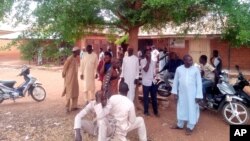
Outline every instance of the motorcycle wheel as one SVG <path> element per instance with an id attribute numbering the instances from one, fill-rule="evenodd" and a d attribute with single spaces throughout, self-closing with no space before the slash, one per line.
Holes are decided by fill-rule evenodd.
<path id="1" fill-rule="evenodd" d="M 46 96 L 46 92 L 44 88 L 40 86 L 37 86 L 33 88 L 31 94 L 32 97 L 35 101 L 40 102 L 44 100 Z"/>
<path id="2" fill-rule="evenodd" d="M 248 123 L 249 119 L 249 112 L 246 106 L 243 104 L 239 102 L 231 102 L 231 105 L 230 103 L 226 103 L 224 106 L 222 110 L 222 114 L 224 119 L 228 124 L 233 125 L 243 125 Z"/>
<path id="3" fill-rule="evenodd" d="M 160 82 L 158 85 L 157 92 L 160 96 L 167 97 L 171 95 L 171 89 L 172 89 L 170 85 L 169 85 L 164 82 Z"/>

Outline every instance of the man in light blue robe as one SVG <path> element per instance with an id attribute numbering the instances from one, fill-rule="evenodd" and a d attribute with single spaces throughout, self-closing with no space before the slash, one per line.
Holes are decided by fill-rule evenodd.
<path id="1" fill-rule="evenodd" d="M 172 95 L 173 94 L 176 96 L 177 102 L 177 125 L 172 127 L 172 129 L 183 129 L 185 122 L 187 122 L 186 135 L 190 135 L 192 132 L 195 126 L 198 121 L 200 112 L 199 111 L 199 107 L 198 102 L 203 98 L 202 89 L 202 81 L 200 72 L 198 68 L 193 65 L 193 61 L 191 56 L 189 55 L 185 55 L 183 59 L 184 63 L 184 64 L 177 68 L 175 75 L 174 80 L 172 91 Z"/>

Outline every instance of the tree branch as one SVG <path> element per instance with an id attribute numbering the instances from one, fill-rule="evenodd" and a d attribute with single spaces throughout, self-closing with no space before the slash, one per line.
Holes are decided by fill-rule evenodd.
<path id="1" fill-rule="evenodd" d="M 115 24 L 115 26 L 116 26 L 121 29 L 122 29 L 126 32 L 128 32 L 130 30 L 124 26 L 123 26 L 120 24 Z"/>
<path id="2" fill-rule="evenodd" d="M 142 0 L 137 0 L 133 2 L 129 1 L 126 1 L 127 4 L 129 8 L 136 10 L 138 10 L 142 8 L 143 2 Z"/>
<path id="3" fill-rule="evenodd" d="M 128 26 L 132 26 L 131 25 L 126 17 L 122 15 L 119 11 L 116 11 L 115 13 L 117 17 L 121 20 L 121 22 Z"/>

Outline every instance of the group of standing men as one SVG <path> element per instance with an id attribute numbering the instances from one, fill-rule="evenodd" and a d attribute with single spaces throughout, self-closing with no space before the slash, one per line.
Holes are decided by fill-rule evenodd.
<path id="1" fill-rule="evenodd" d="M 139 61 L 137 57 L 133 53 L 133 48 L 128 48 L 127 55 L 123 59 L 122 64 L 118 59 L 114 58 L 112 53 L 109 51 L 103 52 L 101 49 L 99 60 L 95 52 L 94 53 L 91 45 L 87 45 L 86 49 L 86 53 L 82 53 L 82 56 L 80 62 L 80 77 L 83 81 L 83 85 L 84 99 L 87 102 L 94 99 L 95 87 L 95 80 L 99 75 L 99 79 L 102 83 L 102 86 L 106 84 L 103 82 L 109 74 L 111 77 L 107 87 L 109 93 L 113 95 L 118 93 L 118 82 L 121 77 L 121 81 L 128 83 L 129 88 L 128 97 L 131 101 L 134 101 L 135 93 L 135 88 L 139 78 Z M 69 57 L 67 59 L 64 65 L 63 69 L 63 73 L 62 75 L 65 80 L 65 85 L 63 93 L 63 96 L 66 95 L 67 103 L 67 112 L 77 109 L 77 101 L 79 93 L 78 76 L 79 57 L 80 53 L 80 48 L 74 47 L 72 51 L 73 54 Z"/>
<path id="2" fill-rule="evenodd" d="M 128 56 L 124 57 L 122 68 L 123 70 L 121 74 L 118 59 L 112 59 L 112 54 L 108 52 L 103 52 L 103 56 L 99 61 L 97 55 L 93 51 L 92 46 L 88 45 L 86 48 L 86 53 L 83 53 L 80 62 L 80 77 L 83 81 L 84 94 L 84 98 L 87 104 L 76 117 L 74 128 L 76 132 L 75 140 L 81 140 L 80 128 L 94 135 L 98 135 L 98 140 L 102 141 L 107 139 L 107 138 L 115 140 L 126 140 L 126 135 L 128 131 L 138 128 L 139 139 L 142 141 L 147 141 L 146 128 L 143 118 L 135 116 L 135 111 L 133 102 L 135 90 L 135 85 L 137 82 L 139 75 L 139 65 L 138 59 L 133 54 L 133 49 L 129 48 L 128 51 Z M 73 110 L 77 110 L 77 104 L 79 92 L 78 78 L 78 71 L 79 63 L 78 58 L 80 54 L 80 50 L 77 46 L 72 49 L 73 54 L 65 61 L 62 75 L 65 81 L 65 88 L 64 86 L 63 96 L 66 95 L 67 104 L 66 105 L 66 111 L 69 112 Z M 99 73 L 99 79 L 102 83 L 102 87 L 100 91 L 98 91 L 94 99 L 95 85 L 95 79 Z M 96 114 L 96 119 L 92 121 L 81 120 L 81 118 L 91 111 Z M 121 75 L 121 81 L 119 94 L 118 92 L 118 81 Z"/>
<path id="3" fill-rule="evenodd" d="M 154 79 L 157 60 L 153 60 L 154 50 L 150 47 L 146 47 L 144 53 L 144 57 L 139 60 L 133 53 L 133 48 L 128 48 L 126 56 L 122 59 L 122 64 L 116 59 L 110 59 L 114 56 L 108 52 L 101 53 L 102 57 L 98 57 L 93 51 L 92 46 L 88 45 L 86 48 L 86 52 L 83 56 L 80 62 L 80 76 L 83 81 L 85 99 L 88 104 L 76 117 L 75 122 L 76 140 L 81 140 L 80 129 L 82 128 L 86 131 L 95 135 L 98 135 L 98 141 L 108 137 L 117 138 L 120 140 L 126 140 L 126 136 L 127 132 L 138 127 L 138 131 L 140 140 L 146 140 L 146 131 L 144 121 L 142 118 L 135 116 L 134 108 L 135 88 L 139 78 L 139 66 L 141 66 L 143 91 L 144 115 L 149 116 L 149 93 L 151 96 L 153 111 L 155 116 L 159 116 L 158 112 L 157 95 L 157 88 L 154 82 Z M 183 59 L 184 63 L 183 65 L 179 64 L 179 67 L 175 66 L 174 82 L 172 92 L 176 96 L 177 102 L 177 124 L 171 128 L 176 129 L 181 129 L 184 127 L 184 123 L 187 122 L 186 134 L 191 134 L 199 118 L 199 109 L 198 102 L 203 98 L 201 72 L 198 68 L 193 65 L 193 61 L 191 55 L 185 55 Z M 66 95 L 67 102 L 66 107 L 68 112 L 72 110 L 77 110 L 77 102 L 79 93 L 78 78 L 78 67 L 79 61 L 76 60 L 80 54 L 80 48 L 74 47 L 72 51 L 73 55 L 69 57 L 65 62 L 62 75 L 65 80 L 65 88 L 63 92 L 63 96 Z M 89 111 L 95 111 L 97 118 L 92 122 L 81 120 Z M 99 73 L 99 79 L 102 83 L 102 89 L 96 94 L 96 98 L 94 98 L 95 86 L 95 79 Z M 121 77 L 121 83 L 118 90 L 118 81 Z M 102 94 L 104 93 L 109 93 L 109 95 Z M 216 62 L 216 58 L 212 61 Z M 117 95 L 119 93 L 122 95 Z"/>
<path id="4" fill-rule="evenodd" d="M 94 98 L 95 86 L 95 80 L 96 68 L 98 64 L 98 59 L 96 54 L 94 53 L 91 45 L 88 45 L 86 48 L 87 53 L 86 53 L 79 63 L 80 48 L 76 47 L 75 46 L 72 50 L 72 55 L 68 57 L 64 64 L 62 75 L 64 79 L 64 88 L 62 96 L 66 96 L 67 103 L 66 106 L 66 111 L 69 112 L 73 110 L 78 110 L 77 105 L 79 93 L 78 74 L 78 69 L 81 61 L 80 70 L 81 75 L 80 76 L 83 81 L 84 91 L 84 96 L 87 101 Z"/>

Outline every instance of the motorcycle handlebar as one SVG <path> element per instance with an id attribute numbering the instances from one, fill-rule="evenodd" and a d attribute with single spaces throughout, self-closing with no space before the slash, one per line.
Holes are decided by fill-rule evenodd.
<path id="1" fill-rule="evenodd" d="M 239 72 L 239 66 L 237 65 L 235 65 L 236 70 Z"/>
<path id="2" fill-rule="evenodd" d="M 240 75 L 242 76 L 242 74 L 238 65 L 235 65 L 235 67 L 239 74 Z"/>

